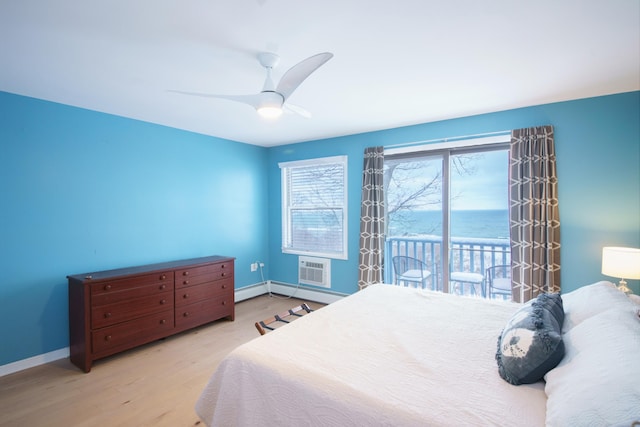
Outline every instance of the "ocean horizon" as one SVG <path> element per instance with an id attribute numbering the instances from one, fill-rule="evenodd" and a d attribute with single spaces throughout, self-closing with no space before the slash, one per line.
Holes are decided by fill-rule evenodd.
<path id="1" fill-rule="evenodd" d="M 508 209 L 502 210 L 451 210 L 450 221 L 451 237 L 492 238 L 509 239 L 509 228 Z M 431 235 L 442 236 L 442 211 L 430 210 L 404 211 L 401 217 L 390 215 L 388 229 L 388 237 L 401 236 Z"/>

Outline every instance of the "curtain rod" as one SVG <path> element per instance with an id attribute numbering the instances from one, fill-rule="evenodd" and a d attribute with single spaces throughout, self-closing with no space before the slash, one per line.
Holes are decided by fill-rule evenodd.
<path id="1" fill-rule="evenodd" d="M 429 140 L 425 140 L 402 143 L 384 146 L 385 149 L 410 147 L 416 145 L 428 144 L 440 142 L 442 143 L 451 142 L 468 139 L 473 139 L 485 137 L 508 135 L 511 133 L 511 130 L 504 130 L 495 132 L 483 133 L 470 135 L 458 136 L 454 137 L 440 138 Z"/>

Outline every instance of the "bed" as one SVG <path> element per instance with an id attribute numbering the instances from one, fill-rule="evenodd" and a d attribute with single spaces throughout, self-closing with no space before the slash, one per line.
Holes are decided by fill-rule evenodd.
<path id="1" fill-rule="evenodd" d="M 510 425 L 527 426 L 562 425 L 628 425 L 640 420 L 640 322 L 635 304 L 608 282 L 599 282 L 565 295 L 560 339 L 564 357 L 538 381 L 514 386 L 499 375 L 496 357 L 498 340 L 526 307 L 515 303 L 485 300 L 388 285 L 374 285 L 314 312 L 237 348 L 220 363 L 196 403 L 196 413 L 208 426 L 413 426 L 436 425 Z M 585 347 L 594 347 L 590 354 L 585 358 Z"/>

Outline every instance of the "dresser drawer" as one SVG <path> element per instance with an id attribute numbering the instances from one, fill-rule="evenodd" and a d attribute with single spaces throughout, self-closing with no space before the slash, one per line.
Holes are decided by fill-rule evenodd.
<path id="1" fill-rule="evenodd" d="M 175 321 L 176 329 L 182 330 L 196 326 L 228 316 L 233 316 L 234 306 L 233 293 L 229 296 L 220 296 L 178 308 L 175 311 Z"/>
<path id="2" fill-rule="evenodd" d="M 173 291 L 173 280 L 169 283 L 162 282 L 144 286 L 131 288 L 126 290 L 104 292 L 92 295 L 91 303 L 94 307 L 126 301 L 137 298 L 157 295 L 169 291 L 169 292 Z"/>
<path id="3" fill-rule="evenodd" d="M 198 301 L 218 297 L 233 297 L 233 278 L 224 279 L 193 286 L 181 288 L 175 292 L 175 306 L 180 307 L 191 304 Z"/>
<path id="4" fill-rule="evenodd" d="M 174 279 L 174 271 L 166 271 L 121 279 L 106 281 L 101 281 L 96 283 L 92 283 L 90 287 L 92 296 L 113 292 L 116 292 L 142 286 L 154 284 L 164 284 L 173 287 Z"/>
<path id="5" fill-rule="evenodd" d="M 92 328 L 95 329 L 112 325 L 141 317 L 173 307 L 173 291 L 166 291 L 155 295 L 141 297 L 102 306 L 92 307 L 91 310 Z"/>
<path id="6" fill-rule="evenodd" d="M 233 262 L 225 262 L 178 270 L 175 273 L 175 282 L 177 287 L 191 286 L 215 280 L 233 277 Z"/>
<path id="7" fill-rule="evenodd" d="M 158 339 L 170 334 L 174 327 L 174 311 L 172 309 L 153 314 L 133 321 L 102 329 L 92 332 L 92 351 L 96 353 L 96 357 L 103 357 L 118 351 Z"/>

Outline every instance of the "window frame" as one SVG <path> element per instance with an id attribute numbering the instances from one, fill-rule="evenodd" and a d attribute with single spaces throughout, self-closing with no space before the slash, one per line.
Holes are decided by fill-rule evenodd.
<path id="1" fill-rule="evenodd" d="M 348 156 L 344 155 L 327 157 L 284 162 L 278 163 L 281 173 L 282 222 L 281 245 L 282 253 L 289 254 L 320 257 L 334 259 L 348 260 L 348 190 Z M 288 170 L 296 168 L 331 165 L 332 164 L 342 166 L 342 206 L 333 206 L 330 208 L 342 210 L 342 249 L 338 252 L 330 252 L 313 250 L 306 248 L 299 248 L 293 247 L 292 238 L 292 211 L 293 207 L 290 204 L 291 194 L 287 178 Z M 321 208 L 327 209 L 326 207 L 316 206 L 307 206 L 306 209 Z"/>

